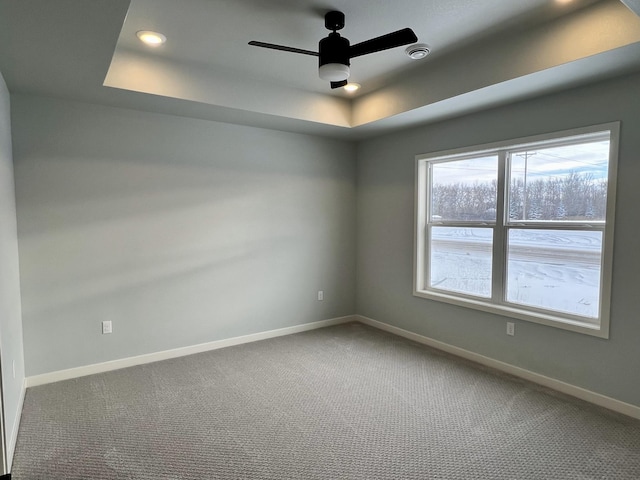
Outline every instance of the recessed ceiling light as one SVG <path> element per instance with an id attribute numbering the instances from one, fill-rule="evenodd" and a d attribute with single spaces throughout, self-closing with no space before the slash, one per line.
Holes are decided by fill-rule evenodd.
<path id="1" fill-rule="evenodd" d="M 166 42 L 166 38 L 163 34 L 156 32 L 143 30 L 136 33 L 137 37 L 144 43 L 149 46 L 158 46 Z"/>
<path id="2" fill-rule="evenodd" d="M 343 87 L 346 92 L 352 93 L 358 90 L 361 86 L 360 84 L 356 83 L 348 83 Z"/>
<path id="3" fill-rule="evenodd" d="M 430 51 L 430 47 L 425 44 L 416 44 L 410 46 L 406 48 L 405 52 L 410 58 L 415 60 L 422 59 L 429 55 Z"/>

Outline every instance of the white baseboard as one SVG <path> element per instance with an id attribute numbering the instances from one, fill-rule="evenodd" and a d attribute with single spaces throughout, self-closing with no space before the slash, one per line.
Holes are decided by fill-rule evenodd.
<path id="1" fill-rule="evenodd" d="M 14 421 L 13 424 L 13 428 L 10 436 L 8 440 L 7 449 L 7 472 L 11 472 L 12 465 L 17 439 L 21 417 L 22 413 L 27 385 L 26 377 L 23 382 Z"/>
<path id="2" fill-rule="evenodd" d="M 611 410 L 640 420 L 640 407 L 543 375 L 470 351 L 360 315 L 351 315 L 342 317 L 304 324 L 185 347 L 74 368 L 32 376 L 26 378 L 20 401 L 20 406 L 24 400 L 25 387 L 32 387 L 93 374 L 105 372 L 208 351 L 217 349 L 316 329 L 356 321 L 409 339 L 518 377 Z M 7 452 L 12 456 L 17 436 L 19 417 L 17 419 Z"/>
<path id="3" fill-rule="evenodd" d="M 26 387 L 32 387 L 104 372 L 190 355 L 232 346 L 317 329 L 355 321 L 354 315 L 296 325 L 294 326 L 205 343 L 163 351 L 94 364 L 32 376 L 26 377 Z"/>
<path id="4" fill-rule="evenodd" d="M 404 337 L 426 345 L 518 377 L 605 408 L 640 420 L 640 407 L 614 399 L 598 393 L 549 377 L 503 362 L 421 335 L 360 315 L 355 315 L 355 319 L 364 324 Z"/>

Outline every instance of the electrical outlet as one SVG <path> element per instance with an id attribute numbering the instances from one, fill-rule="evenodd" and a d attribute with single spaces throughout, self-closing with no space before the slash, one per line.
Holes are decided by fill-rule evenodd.
<path id="1" fill-rule="evenodd" d="M 324 292 L 322 291 L 318 291 L 318 293 L 317 297 L 318 301 L 323 301 L 324 299 Z"/>
<path id="2" fill-rule="evenodd" d="M 516 335 L 515 334 L 515 324 L 512 322 L 507 322 L 507 335 L 512 336 Z"/>
<path id="3" fill-rule="evenodd" d="M 105 320 L 107 321 L 102 321 L 102 334 L 110 334 L 113 332 L 112 327 L 112 322 L 109 320 Z"/>

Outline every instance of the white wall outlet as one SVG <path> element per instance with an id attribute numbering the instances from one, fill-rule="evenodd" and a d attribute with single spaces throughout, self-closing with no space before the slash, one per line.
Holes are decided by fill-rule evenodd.
<path id="1" fill-rule="evenodd" d="M 113 330 L 112 329 L 112 321 L 108 320 L 104 321 L 102 321 L 102 334 L 111 334 Z"/>
<path id="2" fill-rule="evenodd" d="M 318 293 L 317 297 L 318 301 L 323 301 L 324 299 L 324 292 L 322 291 L 318 291 Z"/>
<path id="3" fill-rule="evenodd" d="M 512 322 L 507 322 L 507 332 L 506 330 L 507 335 L 512 336 L 516 335 L 515 334 L 515 324 Z"/>

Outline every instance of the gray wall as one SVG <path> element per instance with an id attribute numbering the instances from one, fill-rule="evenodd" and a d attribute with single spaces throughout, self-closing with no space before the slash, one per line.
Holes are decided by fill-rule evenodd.
<path id="1" fill-rule="evenodd" d="M 358 152 L 357 305 L 358 313 L 462 348 L 640 406 L 640 382 L 638 377 L 640 324 L 637 302 L 639 287 L 640 258 L 638 254 L 640 189 L 640 96 L 638 90 L 640 75 L 631 75 L 623 78 L 511 105 L 424 127 L 400 132 L 360 143 Z M 412 293 L 414 227 L 414 155 L 602 123 L 622 120 L 616 217 L 613 286 L 610 339 L 606 340 L 531 323 L 516 320 L 516 337 L 507 337 L 505 331 L 507 318 L 416 297 Z"/>
<path id="2" fill-rule="evenodd" d="M 8 442 L 12 437 L 16 423 L 24 379 L 24 367 L 18 251 L 18 241 L 16 225 L 16 208 L 10 120 L 10 96 L 3 78 L 0 73 L 0 344 L 4 406 L 5 428 Z M 10 464 L 13 445 L 8 445 Z M 15 362 L 15 379 L 13 373 L 12 362 Z"/>
<path id="3" fill-rule="evenodd" d="M 12 96 L 12 111 L 27 375 L 32 375 L 350 314 L 354 312 L 640 406 L 640 386 L 638 379 L 640 320 L 634 300 L 639 286 L 640 257 L 636 252 L 640 229 L 637 219 L 640 172 L 640 100 L 636 93 L 640 75 L 634 75 L 361 142 L 357 154 L 350 143 L 288 133 L 21 95 Z M 622 121 L 610 340 L 605 340 L 517 320 L 516 337 L 505 336 L 505 318 L 412 296 L 414 155 L 617 120 Z M 100 335 L 100 321 L 114 320 L 114 334 Z M 316 301 L 316 291 L 325 290 L 325 302 Z"/>
<path id="4" fill-rule="evenodd" d="M 32 375 L 352 314 L 355 309 L 355 147 L 349 143 L 296 134 L 14 94 L 12 101 L 14 154 L 21 266 L 26 375 Z M 101 336 L 100 322 L 112 319 L 114 334 Z M 317 290 L 325 291 L 325 301 L 317 302 Z"/>

